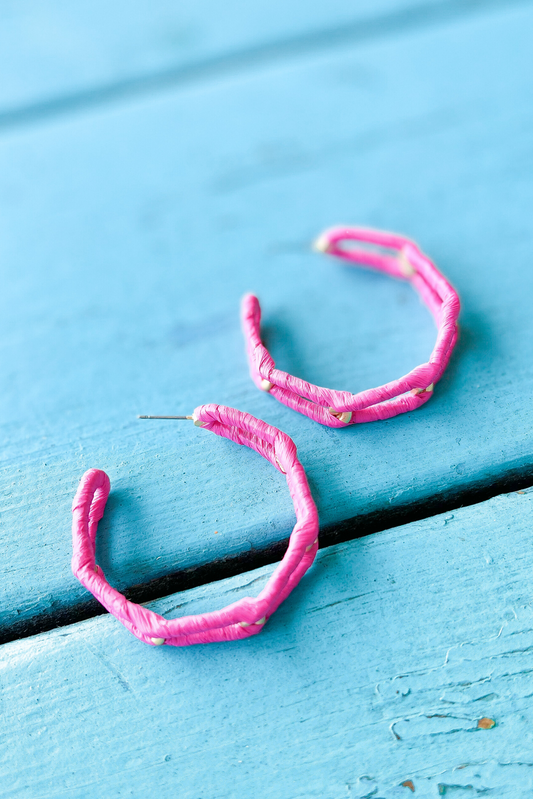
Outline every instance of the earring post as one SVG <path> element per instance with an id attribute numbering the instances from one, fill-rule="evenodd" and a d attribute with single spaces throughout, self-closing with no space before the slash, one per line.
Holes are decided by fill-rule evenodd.
<path id="1" fill-rule="evenodd" d="M 152 415 L 140 415 L 136 418 L 142 419 L 171 420 L 193 420 L 193 416 L 174 416 Z"/>

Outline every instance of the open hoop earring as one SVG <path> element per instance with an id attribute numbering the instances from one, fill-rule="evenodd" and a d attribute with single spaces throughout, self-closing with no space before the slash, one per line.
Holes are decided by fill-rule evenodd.
<path id="1" fill-rule="evenodd" d="M 376 388 L 366 390 L 356 394 L 319 387 L 275 368 L 275 362 L 261 340 L 260 333 L 261 310 L 258 299 L 252 294 L 245 295 L 242 302 L 242 319 L 252 379 L 258 387 L 289 407 L 324 425 L 336 427 L 388 418 L 420 407 L 430 398 L 435 384 L 443 374 L 457 340 L 457 320 L 460 308 L 458 295 L 428 257 L 424 255 L 416 244 L 401 235 L 369 229 L 350 227 L 337 227 L 324 232 L 315 243 L 316 250 L 382 271 L 394 277 L 406 280 L 416 289 L 434 317 L 438 330 L 437 340 L 428 363 L 420 365 L 403 377 Z M 348 240 L 369 245 L 374 249 L 364 247 L 345 249 L 341 243 Z M 393 255 L 382 251 L 392 249 Z"/>
<path id="2" fill-rule="evenodd" d="M 168 620 L 146 608 L 130 601 L 109 585 L 100 567 L 95 564 L 95 545 L 98 521 L 102 518 L 111 484 L 106 473 L 97 469 L 88 470 L 82 478 L 73 503 L 73 548 L 72 569 L 74 574 L 99 602 L 139 639 L 154 646 L 165 644 L 176 646 L 240 639 L 259 633 L 267 620 L 298 583 L 313 561 L 318 549 L 318 515 L 303 468 L 297 457 L 296 446 L 290 437 L 281 431 L 250 415 L 224 406 L 211 404 L 198 407 L 189 417 L 139 417 L 146 418 L 190 419 L 197 425 L 255 450 L 286 476 L 297 518 L 286 553 L 257 598 L 246 597 L 218 611 Z"/>

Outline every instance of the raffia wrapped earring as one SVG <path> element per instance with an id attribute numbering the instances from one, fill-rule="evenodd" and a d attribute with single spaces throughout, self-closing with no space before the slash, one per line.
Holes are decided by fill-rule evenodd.
<path id="1" fill-rule="evenodd" d="M 421 407 L 431 396 L 435 385 L 443 374 L 457 340 L 457 320 L 460 308 L 458 295 L 428 257 L 424 255 L 416 244 L 401 235 L 363 228 L 337 227 L 324 232 L 315 243 L 316 250 L 382 271 L 396 278 L 407 280 L 416 289 L 434 317 L 438 330 L 437 340 L 429 361 L 415 368 L 408 374 L 379 387 L 366 390 L 357 394 L 320 387 L 275 368 L 274 360 L 261 340 L 260 331 L 261 310 L 258 299 L 252 293 L 245 296 L 242 303 L 242 320 L 252 378 L 258 387 L 289 407 L 324 425 L 338 427 L 388 418 Z M 346 248 L 341 245 L 348 240 L 364 246 Z"/>
<path id="2" fill-rule="evenodd" d="M 106 473 L 97 469 L 88 470 L 82 478 L 73 503 L 73 573 L 98 601 L 139 639 L 154 646 L 165 644 L 175 646 L 241 639 L 259 633 L 268 619 L 298 583 L 314 560 L 318 547 L 318 515 L 302 465 L 298 459 L 295 444 L 287 434 L 246 413 L 220 405 L 204 405 L 197 408 L 191 416 L 171 417 L 140 417 L 147 418 L 189 419 L 196 425 L 256 451 L 285 475 L 294 505 L 297 521 L 291 534 L 287 551 L 257 598 L 243 598 L 221 610 L 198 615 L 168 620 L 144 607 L 129 601 L 119 592 L 110 586 L 102 570 L 95 562 L 95 546 L 98 522 L 102 518 L 111 484 Z"/>

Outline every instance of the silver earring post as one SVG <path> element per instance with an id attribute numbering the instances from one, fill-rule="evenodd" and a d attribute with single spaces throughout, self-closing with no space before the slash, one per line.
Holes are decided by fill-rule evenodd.
<path id="1" fill-rule="evenodd" d="M 136 418 L 143 419 L 155 419 L 159 420 L 163 419 L 172 420 L 193 420 L 193 416 L 172 416 L 150 415 L 140 415 Z"/>

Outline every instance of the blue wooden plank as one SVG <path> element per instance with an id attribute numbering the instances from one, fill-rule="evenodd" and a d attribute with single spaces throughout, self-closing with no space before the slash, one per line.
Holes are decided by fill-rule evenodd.
<path id="1" fill-rule="evenodd" d="M 2 730 L 0 797 L 100 797 L 257 797 L 273 799 L 363 797 L 424 797 L 482 795 L 523 799 L 533 792 L 531 675 L 533 642 L 531 598 L 533 489 L 525 493 L 500 496 L 488 502 L 321 551 L 314 566 L 258 637 L 239 642 L 176 649 L 169 647 L 151 648 L 138 642 L 112 617 L 103 617 L 0 647 Z M 203 611 L 260 591 L 271 567 L 160 600 L 151 607 L 169 615 Z M 479 727 L 482 719 L 493 720 L 493 728 Z"/>
<path id="2" fill-rule="evenodd" d="M 236 67 L 246 65 L 247 61 L 275 56 L 341 38 L 368 36 L 399 26 L 432 24 L 436 20 L 489 7 L 493 1 L 426 0 L 422 5 L 414 0 L 359 0 L 356 6 L 348 0 L 332 0 L 327 4 L 315 2 L 305 4 L 305 9 L 295 0 L 258 0 L 251 4 L 228 0 L 222 10 L 218 4 L 210 2 L 156 0 L 135 2 L 134 10 L 128 0 L 117 0 L 111 5 L 103 0 L 83 0 L 74 4 L 63 1 L 20 0 L 0 6 L 0 124 L 58 110 L 65 104 L 97 101 L 124 91 L 153 89 L 158 80 L 180 80 L 204 73 L 206 68 L 223 69 L 227 59 Z"/>
<path id="3" fill-rule="evenodd" d="M 293 527 L 292 507 L 282 477 L 257 457 L 198 429 L 136 421 L 136 413 L 190 412 L 197 404 L 214 401 L 238 407 L 282 428 L 296 440 L 325 526 L 373 513 L 390 527 L 390 513 L 512 475 L 531 472 L 533 447 L 531 397 L 533 378 L 526 351 L 533 332 L 530 210 L 533 186 L 529 170 L 531 109 L 523 100 L 531 91 L 530 9 L 507 11 L 438 29 L 326 53 L 294 64 L 189 89 L 124 107 L 51 123 L 0 139 L 0 198 L 2 391 L 0 399 L 2 520 L 0 548 L 9 567 L 0 586 L 2 630 L 86 600 L 86 594 L 70 575 L 70 505 L 81 473 L 93 466 L 109 472 L 114 492 L 101 528 L 98 559 L 111 580 L 121 589 L 228 557 L 255 558 L 255 551 L 280 543 Z M 255 290 L 265 305 L 265 333 L 279 366 L 315 382 L 355 391 L 403 374 L 430 354 L 435 334 L 430 317 L 407 286 L 367 272 L 346 269 L 310 252 L 308 243 L 325 225 L 351 221 L 402 231 L 418 240 L 459 290 L 463 300 L 462 337 L 454 361 L 429 404 L 414 414 L 338 432 L 316 426 L 256 390 L 249 379 L 238 318 L 240 296 Z"/>

